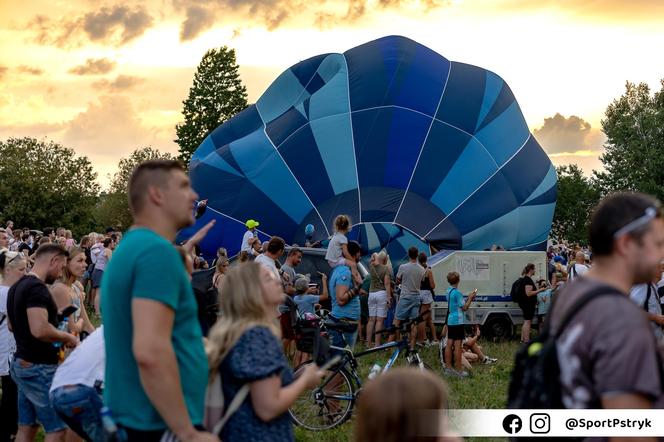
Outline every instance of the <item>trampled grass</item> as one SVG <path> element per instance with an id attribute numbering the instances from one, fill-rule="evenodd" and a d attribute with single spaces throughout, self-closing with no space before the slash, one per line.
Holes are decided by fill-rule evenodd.
<path id="1" fill-rule="evenodd" d="M 498 363 L 488 366 L 474 363 L 472 377 L 467 379 L 447 378 L 442 376 L 442 368 L 438 359 L 438 347 L 431 347 L 424 349 L 420 353 L 426 363 L 435 370 L 448 385 L 450 398 L 450 408 L 469 409 L 500 409 L 506 407 L 509 378 L 518 344 L 516 341 L 494 343 L 481 340 L 483 351 L 489 356 L 498 358 Z M 313 432 L 298 427 L 294 428 L 297 442 L 330 442 L 351 441 L 353 436 L 354 417 L 341 426 L 331 430 L 320 432 Z M 367 379 L 370 368 L 374 362 L 379 362 L 382 366 L 390 355 L 386 352 L 379 357 L 372 355 L 360 359 L 360 371 L 363 381 Z M 405 364 L 403 358 L 400 363 Z M 466 441 L 473 441 L 469 437 Z M 506 440 L 498 438 L 494 440 Z M 492 439 L 481 439 L 484 441 Z"/>

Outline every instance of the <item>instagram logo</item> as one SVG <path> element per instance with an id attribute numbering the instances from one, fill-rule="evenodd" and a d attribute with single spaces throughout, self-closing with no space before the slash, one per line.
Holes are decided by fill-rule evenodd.
<path id="1" fill-rule="evenodd" d="M 531 433 L 536 434 L 545 434 L 549 433 L 550 429 L 550 415 L 543 413 L 535 413 L 530 416 L 530 427 Z"/>

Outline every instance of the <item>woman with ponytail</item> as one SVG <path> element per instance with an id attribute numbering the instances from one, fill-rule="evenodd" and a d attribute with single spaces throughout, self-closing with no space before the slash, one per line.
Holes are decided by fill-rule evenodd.
<path id="1" fill-rule="evenodd" d="M 7 297 L 9 288 L 26 274 L 26 259 L 21 252 L 0 250 L 0 373 L 2 396 L 0 403 L 0 441 L 10 440 L 17 432 L 18 413 L 17 402 L 17 388 L 9 373 L 9 362 L 13 357 L 16 347 L 13 335 L 8 326 L 7 307 Z"/>
<path id="2" fill-rule="evenodd" d="M 210 332 L 207 350 L 210 369 L 210 382 L 220 373 L 225 405 L 229 404 L 245 384 L 250 386 L 249 393 L 239 408 L 229 419 L 218 436 L 225 441 L 265 440 L 284 441 L 294 440 L 292 426 L 287 411 L 304 389 L 317 385 L 323 374 L 315 364 L 308 365 L 295 380 L 282 350 L 279 327 L 274 318 L 279 304 L 283 303 L 284 293 L 280 279 L 260 264 L 251 262 L 231 269 L 227 274 L 221 288 L 220 299 L 221 316 Z"/>

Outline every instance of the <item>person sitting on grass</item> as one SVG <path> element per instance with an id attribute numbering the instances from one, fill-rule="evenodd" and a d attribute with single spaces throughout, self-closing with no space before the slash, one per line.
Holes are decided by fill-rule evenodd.
<path id="1" fill-rule="evenodd" d="M 472 370 L 472 363 L 479 363 L 487 365 L 492 365 L 496 363 L 498 359 L 487 356 L 483 353 L 482 348 L 478 343 L 480 336 L 480 329 L 479 325 L 474 325 L 474 335 L 469 337 L 465 337 L 462 344 L 463 351 L 461 357 L 462 366 L 468 370 Z M 445 354 L 443 351 L 443 359 L 442 363 L 446 366 Z M 448 338 L 444 337 L 443 347 L 444 349 Z"/>
<path id="2" fill-rule="evenodd" d="M 450 285 L 447 291 L 448 304 L 447 335 L 448 340 L 445 349 L 445 357 L 446 365 L 444 369 L 444 374 L 464 378 L 470 374 L 462 368 L 462 343 L 465 336 L 464 330 L 465 320 L 465 313 L 474 299 L 477 293 L 477 289 L 471 292 L 464 303 L 464 296 L 458 289 L 460 281 L 460 276 L 458 272 L 450 272 L 447 276 L 447 280 Z M 454 359 L 451 358 L 454 351 Z M 451 362 L 454 361 L 454 368 Z"/>

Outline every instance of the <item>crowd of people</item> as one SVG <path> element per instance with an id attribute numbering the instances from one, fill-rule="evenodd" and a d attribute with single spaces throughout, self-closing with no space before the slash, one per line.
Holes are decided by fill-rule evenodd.
<path id="1" fill-rule="evenodd" d="M 176 161 L 156 160 L 139 164 L 130 178 L 128 193 L 134 224 L 124 235 L 109 228 L 105 234 L 91 233 L 76 241 L 67 229 L 17 230 L 11 221 L 0 232 L 0 374 L 2 381 L 0 440 L 34 440 L 41 425 L 48 441 L 70 440 L 207 441 L 294 440 L 294 434 L 287 410 L 305 390 L 317 385 L 325 373 L 313 363 L 294 376 L 291 366 L 310 357 L 300 353 L 289 361 L 297 318 L 315 314 L 321 303 L 331 303 L 326 320 L 346 327 L 328 329 L 331 345 L 353 347 L 359 338 L 368 347 L 381 345 L 381 332 L 393 310 L 393 325 L 422 316 L 429 319 L 411 330 L 410 347 L 443 343 L 444 376 L 466 378 L 473 363 L 495 364 L 478 343 L 481 328 L 466 323 L 465 314 L 478 292 L 461 293 L 459 272 L 448 273 L 445 287 L 437 287 L 425 253 L 411 246 L 407 261 L 394 272 L 385 251 L 371 255 L 365 279 L 360 275 L 361 246 L 346 237 L 352 223 L 347 215 L 338 215 L 325 257 L 331 268 L 330 275 L 321 274 L 322 285 L 312 284 L 311 276 L 298 273 L 303 251 L 275 236 L 261 243 L 257 230 L 260 222 L 248 219 L 236 266 L 223 248 L 209 267 L 197 254 L 197 245 L 216 224 L 211 221 L 183 244 L 175 246 L 176 233 L 194 222 L 197 197 L 182 166 Z M 644 408 L 657 405 L 663 390 L 658 350 L 664 321 L 660 299 L 664 280 L 664 222 L 658 201 L 640 194 L 621 194 L 605 198 L 591 220 L 589 248 L 559 244 L 547 251 L 547 276 L 534 281 L 535 265 L 527 265 L 516 287 L 524 317 L 521 340 L 528 344 L 535 316 L 538 326 L 558 327 L 564 314 L 584 292 L 603 290 L 623 297 L 599 296 L 580 310 L 563 331 L 558 342 L 561 364 L 561 384 L 565 406 L 572 408 Z M 440 377 L 403 368 L 370 381 L 359 400 L 355 440 L 401 440 L 421 425 L 406 411 L 447 407 L 448 393 Z M 435 292 L 447 294 L 448 314 L 443 332 L 439 334 L 429 315 Z M 423 423 L 443 435 L 449 432 L 444 421 Z M 197 289 L 197 278 L 204 278 L 203 290 Z"/>

